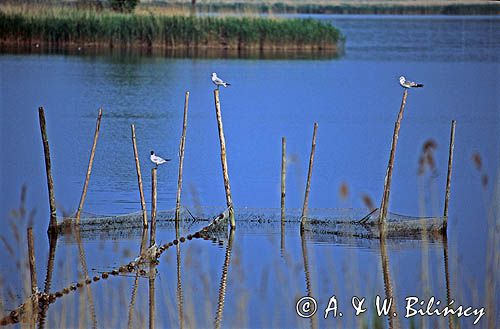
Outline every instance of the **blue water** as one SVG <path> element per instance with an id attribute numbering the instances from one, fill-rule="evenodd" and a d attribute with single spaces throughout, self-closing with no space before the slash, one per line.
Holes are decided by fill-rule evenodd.
<path id="1" fill-rule="evenodd" d="M 0 106 L 1 116 L 0 207 L 3 223 L 10 222 L 9 212 L 18 205 L 21 186 L 27 184 L 27 207 L 37 209 L 34 219 L 39 283 L 43 281 L 48 250 L 46 235 L 48 209 L 42 146 L 38 124 L 37 107 L 45 107 L 59 215 L 76 211 L 86 170 L 98 108 L 102 106 L 104 112 L 85 209 L 94 214 L 122 214 L 140 210 L 129 124 L 135 124 L 148 208 L 150 197 L 150 149 L 174 160 L 158 170 L 158 208 L 165 210 L 174 208 L 177 183 L 177 158 L 185 90 L 190 92 L 182 203 L 193 210 L 196 205 L 225 206 L 214 105 L 210 73 L 215 72 L 233 85 L 220 91 L 230 179 L 235 207 L 279 208 L 281 137 L 286 136 L 288 157 L 287 208 L 302 207 L 313 123 L 319 124 L 309 205 L 314 208 L 365 208 L 362 196 L 369 195 L 376 207 L 380 203 L 393 128 L 403 92 L 397 81 L 400 74 L 426 85 L 422 90 L 410 90 L 397 149 L 390 203 L 391 211 L 411 215 L 442 215 L 451 119 L 457 122 L 448 234 L 453 297 L 463 305 L 486 306 L 486 290 L 494 289 L 493 300 L 499 301 L 498 274 L 494 274 L 495 285 L 487 284 L 488 250 L 495 250 L 488 235 L 498 217 L 498 186 L 500 159 L 500 109 L 499 104 L 500 18 L 321 16 L 338 26 L 346 36 L 345 55 L 337 59 L 307 60 L 212 59 L 93 55 L 8 54 L 0 54 Z M 223 323 L 223 327 L 309 326 L 309 321 L 295 316 L 295 301 L 305 293 L 301 242 L 298 229 L 286 230 L 286 258 L 280 250 L 280 235 L 264 226 L 259 234 L 236 231 Z M 384 293 L 378 246 L 370 249 L 341 244 L 319 242 L 312 239 L 307 242 L 313 281 L 313 294 L 324 303 L 335 293 L 346 306 L 353 295 L 366 295 L 367 300 Z M 389 244 L 392 274 L 401 310 L 406 296 L 445 296 L 441 243 L 421 243 L 400 249 Z M 218 284 L 226 247 L 208 247 L 209 242 L 195 242 L 183 248 L 184 262 L 191 258 L 203 265 L 185 264 L 186 308 L 191 302 L 192 326 L 211 326 L 217 300 Z M 119 240 L 84 240 L 90 270 L 96 271 L 131 260 L 120 254 L 121 249 L 138 250 L 137 238 Z M 175 255 L 173 251 L 159 267 L 158 309 L 175 307 Z M 8 286 L 21 298 L 19 277 L 9 269 L 8 257 L 2 257 L 0 275 L 6 292 L 0 294 L 3 308 L 12 309 L 18 300 L 7 295 Z M 438 146 L 434 154 L 435 172 L 417 175 L 419 157 L 424 142 L 432 138 Z M 94 290 L 97 302 L 106 305 L 112 291 L 130 289 L 134 280 L 116 280 L 108 287 Z M 60 266 L 77 266 L 76 248 L 72 244 L 58 243 Z M 346 310 L 345 319 L 318 320 L 320 327 L 337 321 L 345 327 L 357 326 L 363 321 L 372 321 L 373 313 L 358 319 Z M 176 312 L 157 315 L 157 326 L 177 326 Z M 430 253 L 428 264 L 430 288 L 426 291 L 421 274 L 427 248 Z M 56 276 L 54 285 L 60 288 L 76 280 L 76 273 L 70 277 Z M 106 311 L 97 315 L 101 326 L 115 324 Z M 8 225 L 2 234 L 9 243 L 17 243 Z M 477 152 L 482 158 L 482 168 L 477 170 L 471 157 Z M 172 230 L 159 231 L 160 240 L 172 240 Z M 142 279 L 140 294 L 147 296 L 147 279 Z M 349 190 L 346 199 L 338 191 L 344 182 Z M 471 318 L 460 319 L 466 328 L 472 324 Z M 430 320 L 443 326 L 445 319 L 434 317 Z M 402 326 L 410 326 L 410 320 L 400 318 Z M 199 289 L 209 295 L 199 299 Z M 115 325 L 126 326 L 125 317 Z M 56 310 L 67 305 L 57 301 Z M 138 298 L 146 308 L 147 298 Z M 1 247 L 0 255 L 11 256 Z M 487 319 L 478 324 L 487 327 Z"/>

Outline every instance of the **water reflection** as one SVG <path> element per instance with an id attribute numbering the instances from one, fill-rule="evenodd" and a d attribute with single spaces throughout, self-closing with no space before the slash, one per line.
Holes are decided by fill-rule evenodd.
<path id="1" fill-rule="evenodd" d="M 236 229 L 232 228 L 229 233 L 229 238 L 228 243 L 226 249 L 224 261 L 222 268 L 222 272 L 219 287 L 217 307 L 215 321 L 215 328 L 219 329 L 221 327 L 225 302 L 227 285 L 228 273 L 231 260 L 231 256 L 233 244 L 235 230 Z"/>
<path id="2" fill-rule="evenodd" d="M 305 232 L 304 225 L 309 225 L 301 222 L 300 236 L 301 240 L 301 246 L 303 261 L 303 267 L 305 279 L 306 288 L 306 292 L 308 297 L 314 297 L 311 278 L 310 276 L 309 261 L 306 239 L 305 238 Z M 317 321 L 318 315 L 309 318 L 310 322 L 310 326 L 312 329 L 317 328 Z"/>
<path id="3" fill-rule="evenodd" d="M 390 301 L 390 312 L 388 316 L 389 320 L 389 328 L 393 329 L 400 328 L 399 321 L 397 317 L 396 295 L 393 290 L 393 287 L 391 279 L 389 258 L 386 245 L 386 235 L 382 232 L 379 239 L 380 243 L 380 252 L 382 268 L 384 284 L 385 296 L 387 301 Z M 385 223 L 381 225 L 386 225 Z"/>

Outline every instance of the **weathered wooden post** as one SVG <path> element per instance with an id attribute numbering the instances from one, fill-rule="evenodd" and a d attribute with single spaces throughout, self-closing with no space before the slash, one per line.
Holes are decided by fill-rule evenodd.
<path id="1" fill-rule="evenodd" d="M 445 194 L 444 213 L 444 229 L 446 230 L 448 218 L 448 207 L 449 203 L 450 191 L 451 180 L 453 160 L 454 148 L 455 131 L 456 125 L 456 121 L 452 119 L 451 127 L 450 140 L 449 151 L 448 168 L 447 173 L 446 190 Z"/>
<path id="2" fill-rule="evenodd" d="M 232 199 L 229 178 L 228 173 L 228 169 L 226 155 L 226 149 L 225 140 L 222 121 L 220 105 L 219 96 L 219 90 L 215 88 L 214 93 L 215 105 L 216 113 L 216 117 L 218 125 L 218 129 L 220 142 L 221 152 L 221 159 L 223 175 L 226 196 L 227 206 L 230 210 L 230 217 L 231 227 L 235 229 L 235 224 L 233 204 Z"/>
<path id="3" fill-rule="evenodd" d="M 308 175 L 307 180 L 304 200 L 301 218 L 301 224 L 303 225 L 305 222 L 308 212 L 308 202 L 310 190 L 310 185 L 311 181 L 315 150 L 316 142 L 316 134 L 318 125 L 315 121 L 314 126 L 312 141 L 311 150 L 309 162 Z"/>
<path id="4" fill-rule="evenodd" d="M 57 234 L 57 219 L 55 199 L 54 186 L 53 178 L 51 172 L 51 165 L 50 152 L 47 134 L 46 129 L 46 124 L 44 112 L 44 108 L 39 106 L 39 121 L 42 139 L 44 150 L 46 173 L 48 190 L 49 197 L 50 217 L 48 232 L 52 234 Z"/>
<path id="5" fill-rule="evenodd" d="M 381 204 L 379 216 L 379 223 L 382 223 L 386 218 L 389 201 L 390 190 L 391 186 L 392 174 L 394 164 L 394 160 L 401 122 L 406 102 L 408 91 L 409 90 L 405 89 L 403 95 L 399 113 L 396 121 L 393 135 L 392 140 L 390 156 L 385 178 L 384 186 L 384 190 L 382 199 Z"/>
<path id="6" fill-rule="evenodd" d="M 27 229 L 28 250 L 30 271 L 31 285 L 31 294 L 34 295 L 37 293 L 37 279 L 36 266 L 34 248 L 34 241 L 32 229 L 31 227 Z"/>
<path id="7" fill-rule="evenodd" d="M 131 126 L 132 137 L 132 141 L 134 153 L 138 183 L 141 202 L 141 206 L 143 218 L 143 226 L 145 229 L 148 225 L 147 218 L 146 203 L 143 190 L 142 177 L 139 160 L 138 151 L 136 143 L 136 140 L 135 127 L 133 123 Z"/>
<path id="8" fill-rule="evenodd" d="M 282 151 L 281 172 L 281 221 L 284 222 L 285 218 L 285 206 L 286 184 L 286 138 L 282 136 Z"/>
<path id="9" fill-rule="evenodd" d="M 189 97 L 189 93 L 188 90 L 185 94 L 185 99 L 184 110 L 183 123 L 182 134 L 180 142 L 179 151 L 179 162 L 178 183 L 176 199 L 176 206 L 175 219 L 177 223 L 179 221 L 180 209 L 180 204 L 182 184 L 183 166 L 184 154 L 187 125 L 187 116 Z"/>
<path id="10" fill-rule="evenodd" d="M 151 174 L 152 178 L 152 191 L 151 208 L 152 206 L 151 214 L 151 218 L 150 239 L 150 246 L 151 248 L 154 244 L 155 246 L 156 225 L 156 214 L 157 208 L 156 210 L 157 202 L 157 168 L 152 168 Z"/>
<path id="11" fill-rule="evenodd" d="M 102 108 L 100 108 L 98 114 L 93 142 L 86 176 L 80 201 L 76 215 L 76 223 L 79 223 L 81 214 L 86 196 L 89 182 L 93 163 L 99 132 L 102 115 Z"/>

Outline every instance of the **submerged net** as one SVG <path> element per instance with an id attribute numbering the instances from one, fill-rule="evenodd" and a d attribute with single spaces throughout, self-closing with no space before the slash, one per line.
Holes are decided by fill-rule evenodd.
<path id="1" fill-rule="evenodd" d="M 383 227 L 386 237 L 417 238 L 423 235 L 438 236 L 444 231 L 444 217 L 421 217 L 409 216 L 388 212 L 384 226 L 378 225 L 379 209 L 372 210 L 357 208 L 346 208 L 344 209 L 310 209 L 302 228 L 310 238 L 318 238 L 322 236 L 329 236 L 359 238 L 378 238 Z M 128 214 L 103 216 L 87 213 L 82 214 L 79 226 L 79 231 L 86 236 L 107 234 L 115 232 L 111 235 L 124 236 L 139 236 L 142 231 L 142 212 L 136 212 Z M 281 210 L 277 208 L 235 208 L 234 212 L 238 229 L 248 233 L 279 231 L 281 227 Z M 181 207 L 180 213 L 181 229 L 185 232 L 205 226 L 226 210 L 220 207 L 198 207 L 194 215 L 187 207 Z M 175 209 L 157 212 L 157 228 L 166 229 L 175 229 Z M 287 209 L 285 213 L 284 222 L 286 226 L 300 226 L 302 209 Z M 62 233 L 71 231 L 74 226 L 75 217 L 65 217 L 59 227 Z M 210 232 L 227 232 L 227 217 L 226 220 L 217 222 L 217 225 L 210 225 Z M 151 216 L 148 212 L 148 221 Z"/>

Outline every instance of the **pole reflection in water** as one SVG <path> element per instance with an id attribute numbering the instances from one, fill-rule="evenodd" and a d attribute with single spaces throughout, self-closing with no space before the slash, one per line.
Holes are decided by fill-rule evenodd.
<path id="1" fill-rule="evenodd" d="M 449 268 L 448 245 L 447 237 L 446 233 L 443 236 L 443 250 L 444 266 L 445 274 L 446 290 L 447 304 L 450 305 L 451 299 L 450 283 Z M 448 323 L 449 329 L 454 329 L 454 321 L 453 323 L 454 318 L 451 314 L 449 317 L 448 315 Z"/>
<path id="2" fill-rule="evenodd" d="M 82 267 L 82 269 L 85 280 L 89 280 L 88 269 L 87 267 L 85 251 L 83 247 L 82 242 L 80 231 L 78 226 L 75 226 L 75 238 L 77 242 L 79 253 L 80 260 Z M 91 286 L 87 284 L 86 287 L 87 296 L 90 316 L 92 321 L 92 328 L 97 328 L 97 322 L 96 318 L 92 292 Z"/>
<path id="3" fill-rule="evenodd" d="M 177 256 L 177 292 L 179 319 L 179 328 L 182 329 L 184 328 L 184 322 L 183 301 L 182 283 L 181 279 L 182 275 L 181 274 L 181 266 L 182 262 L 181 257 L 180 243 L 179 242 L 176 246 Z M 179 228 L 179 222 L 177 219 L 176 224 L 176 237 L 177 241 L 180 237 Z"/>
<path id="4" fill-rule="evenodd" d="M 234 237 L 234 233 L 235 229 L 231 228 L 229 235 L 229 239 L 225 255 L 225 259 L 222 270 L 222 274 L 220 284 L 219 295 L 216 315 L 215 324 L 215 328 L 217 329 L 221 328 L 222 319 L 224 307 L 225 298 L 227 285 L 227 278 L 231 257 L 232 248 Z"/>
<path id="5" fill-rule="evenodd" d="M 394 316 L 396 313 L 396 299 L 393 290 L 390 274 L 390 266 L 389 259 L 387 251 L 386 242 L 386 238 L 383 226 L 386 224 L 382 223 L 380 229 L 380 246 L 382 269 L 383 273 L 384 285 L 386 300 L 390 302 L 389 327 L 391 329 L 395 329 L 400 328 L 399 322 L 396 316 Z"/>
<path id="6" fill-rule="evenodd" d="M 155 327 L 155 284 L 156 270 L 156 266 L 153 261 L 150 263 L 149 276 L 149 329 L 154 329 Z"/>
<path id="7" fill-rule="evenodd" d="M 133 319 L 135 303 L 137 294 L 139 278 L 139 274 L 140 273 L 136 272 L 132 293 L 131 299 L 129 307 L 128 322 L 128 328 L 131 329 L 133 328 Z M 147 232 L 147 227 L 143 227 L 141 240 L 140 251 L 140 255 L 144 254 L 146 250 L 147 240 L 148 235 Z"/>
<path id="8" fill-rule="evenodd" d="M 305 236 L 304 223 L 301 223 L 300 235 L 301 239 L 301 243 L 303 259 L 304 270 L 307 296 L 312 297 L 313 297 L 312 290 L 312 282 L 310 277 L 309 264 L 308 254 L 307 250 L 307 246 Z M 309 317 L 310 321 L 310 327 L 313 328 L 317 328 L 317 320 L 316 315 Z"/>
<path id="9" fill-rule="evenodd" d="M 47 269 L 45 282 L 44 293 L 49 295 L 52 281 L 52 276 L 54 265 L 55 254 L 57 243 L 57 235 L 49 234 L 49 253 L 47 265 Z M 46 303 L 42 303 L 42 306 L 40 311 L 39 328 L 41 329 L 45 328 L 45 322 L 49 305 L 47 301 Z"/>

